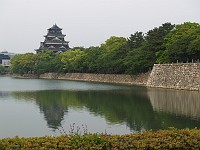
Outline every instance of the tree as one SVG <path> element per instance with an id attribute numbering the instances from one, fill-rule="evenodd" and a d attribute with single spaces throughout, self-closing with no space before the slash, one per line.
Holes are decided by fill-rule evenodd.
<path id="1" fill-rule="evenodd" d="M 63 67 L 63 63 L 61 62 L 61 58 L 60 54 L 58 54 L 51 50 L 47 50 L 42 52 L 41 52 L 37 54 L 37 59 L 35 68 L 35 72 L 39 74 L 43 73 L 52 72 L 62 72 Z"/>
<path id="2" fill-rule="evenodd" d="M 143 42 L 145 41 L 144 36 L 145 35 L 141 32 L 137 32 L 139 31 L 135 32 L 134 34 L 130 34 L 132 35 L 127 39 L 128 45 L 129 48 L 132 49 L 138 48 L 142 46 Z"/>
<path id="3" fill-rule="evenodd" d="M 173 29 L 175 25 L 173 25 L 170 23 L 163 23 L 165 24 L 161 24 L 163 25 L 161 26 L 157 28 L 157 27 L 152 30 L 149 30 L 147 33 L 146 37 L 145 37 L 148 44 L 149 50 L 153 52 L 156 52 L 165 50 L 164 44 L 165 42 L 165 38 L 168 33 Z"/>
<path id="4" fill-rule="evenodd" d="M 93 73 L 99 73 L 99 69 L 101 68 L 99 68 L 101 65 L 101 63 L 98 63 L 98 60 L 101 54 L 102 49 L 99 47 L 88 47 L 90 48 L 86 48 L 85 51 L 86 54 L 85 63 L 86 64 L 88 68 L 88 72 Z"/>
<path id="5" fill-rule="evenodd" d="M 61 54 L 61 61 L 63 62 L 64 66 L 64 71 L 67 72 L 85 72 L 87 71 L 87 67 L 85 63 L 86 53 L 80 49 L 72 49 L 74 50 L 67 51 Z"/>
<path id="6" fill-rule="evenodd" d="M 0 67 L 0 74 L 4 74 L 6 71 L 5 66 L 4 68 L 1 64 Z"/>
<path id="7" fill-rule="evenodd" d="M 150 67 L 152 67 L 155 62 L 156 64 L 157 56 L 158 58 L 161 54 L 160 53 L 165 50 L 164 43 L 165 45 L 165 38 L 174 27 L 175 26 L 170 23 L 166 23 L 161 26 L 157 28 L 157 27 L 147 32 L 146 36 L 141 32 L 137 32 L 129 37 L 128 40 L 128 44 L 130 49 L 124 61 L 124 64 L 126 69 L 126 73 L 131 74 L 135 74 L 148 71 Z"/>
<path id="8" fill-rule="evenodd" d="M 192 59 L 196 60 L 200 58 L 200 25 L 197 23 L 193 23 L 188 22 L 178 25 L 176 25 L 175 29 L 170 32 L 166 37 L 166 41 L 165 45 L 166 49 L 164 52 L 159 55 L 159 60 L 167 60 L 170 62 L 182 61 L 186 62 L 187 61 L 191 61 Z"/>
<path id="9" fill-rule="evenodd" d="M 106 40 L 104 45 L 103 43 L 100 48 L 101 49 L 101 53 L 97 61 L 98 69 L 100 72 L 101 73 L 124 73 L 123 59 L 124 59 L 127 54 L 128 49 L 127 47 L 127 43 L 126 39 L 122 37 L 117 37 L 113 36 Z"/>
<path id="10" fill-rule="evenodd" d="M 14 56 L 11 60 L 11 69 L 10 67 L 11 72 L 16 73 L 22 74 L 31 73 L 35 70 L 36 56 L 35 54 L 31 53 L 28 53 L 24 54 L 18 54 Z"/>
<path id="11" fill-rule="evenodd" d="M 144 45 L 138 48 L 133 50 L 134 51 L 130 51 L 126 58 L 125 57 L 124 63 L 126 70 L 126 72 L 124 73 L 131 74 L 136 74 L 149 71 L 149 67 L 150 68 L 153 66 L 154 62 L 154 53 L 152 53 L 152 52 L 148 50 L 148 46 L 144 44 Z"/>

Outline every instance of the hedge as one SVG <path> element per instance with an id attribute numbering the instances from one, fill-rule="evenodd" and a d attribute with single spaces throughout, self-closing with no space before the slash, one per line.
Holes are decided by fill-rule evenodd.
<path id="1" fill-rule="evenodd" d="M 99 150 L 103 149 L 107 150 L 111 149 L 116 150 L 121 149 L 119 150 L 140 149 L 196 149 L 200 149 L 200 129 L 184 129 L 180 130 L 176 129 L 172 129 L 170 130 L 148 131 L 139 133 L 135 133 L 126 135 L 116 135 L 94 134 L 90 134 L 80 135 L 76 134 L 70 135 L 63 135 L 55 137 L 50 136 L 42 137 L 22 138 L 18 138 L 20 137 L 0 139 L 0 149 L 4 150 L 16 149 L 14 150 L 28 149 L 26 150 L 33 149 L 62 149 L 60 150 L 69 149 L 81 149 L 79 150 L 90 149 Z"/>

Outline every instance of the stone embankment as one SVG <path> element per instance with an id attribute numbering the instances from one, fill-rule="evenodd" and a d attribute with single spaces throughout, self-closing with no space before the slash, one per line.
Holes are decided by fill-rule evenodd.
<path id="1" fill-rule="evenodd" d="M 25 74 L 21 75 L 17 74 L 14 74 L 13 77 L 18 78 L 34 78 L 51 79 L 68 80 L 87 81 L 95 82 L 114 83 L 120 84 L 135 85 L 141 85 L 146 86 L 146 84 L 150 74 L 150 72 L 146 72 L 148 73 L 143 73 L 139 75 L 133 75 L 115 74 L 98 74 L 80 73 L 47 73 L 39 75 L 31 74 Z"/>
<path id="2" fill-rule="evenodd" d="M 22 74 L 24 75 L 17 74 L 13 74 L 12 77 L 17 78 L 40 78 L 40 75 L 34 74 Z"/>
<path id="3" fill-rule="evenodd" d="M 114 83 L 122 84 L 135 85 L 146 85 L 146 83 L 149 77 L 150 72 L 146 73 L 145 73 L 138 75 L 128 75 L 110 74 L 98 74 L 80 73 L 67 73 L 63 74 L 59 73 L 47 73 L 40 75 L 40 77 L 38 78 L 51 79 L 56 79 L 71 80 L 88 81 L 97 82 Z"/>
<path id="4" fill-rule="evenodd" d="M 22 75 L 14 75 L 14 77 L 23 78 L 34 78 L 55 79 L 71 80 L 90 81 L 95 82 L 116 83 L 120 84 L 137 85 L 143 85 L 149 87 L 168 88 L 173 89 L 194 90 L 200 91 L 200 63 L 179 63 L 177 64 L 155 64 L 150 74 L 150 72 L 149 72 L 137 75 L 129 75 L 107 74 L 100 74 L 78 73 L 47 73 L 39 75 L 26 74 L 21 76 Z"/>
<path id="5" fill-rule="evenodd" d="M 150 87 L 168 88 L 173 89 L 195 90 L 196 90 L 200 91 L 200 63 L 178 63 L 176 64 L 155 64 L 147 82 L 147 86 Z"/>

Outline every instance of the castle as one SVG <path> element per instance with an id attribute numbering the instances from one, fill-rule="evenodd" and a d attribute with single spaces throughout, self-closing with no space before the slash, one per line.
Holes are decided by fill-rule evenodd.
<path id="1" fill-rule="evenodd" d="M 59 28 L 56 24 L 54 25 L 50 28 L 49 27 L 47 35 L 44 36 L 45 38 L 44 42 L 41 42 L 40 45 L 39 49 L 34 50 L 38 53 L 39 52 L 41 52 L 45 50 L 52 50 L 56 52 L 57 53 L 59 53 L 69 50 L 70 48 L 68 44 L 70 42 L 66 41 L 65 41 L 64 37 L 67 35 L 62 34 L 62 30 L 63 29 Z"/>

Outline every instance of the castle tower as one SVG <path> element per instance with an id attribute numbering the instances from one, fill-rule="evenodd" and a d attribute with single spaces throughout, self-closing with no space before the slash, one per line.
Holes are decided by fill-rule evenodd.
<path id="1" fill-rule="evenodd" d="M 39 49 L 34 50 L 37 52 L 37 53 L 45 50 L 52 50 L 59 53 L 62 52 L 63 52 L 70 49 L 68 43 L 70 42 L 66 41 L 65 41 L 64 37 L 67 35 L 62 34 L 62 30 L 63 29 L 59 28 L 56 24 L 54 25 L 50 28 L 49 27 L 47 35 L 44 36 L 45 38 L 44 42 L 41 42 L 40 45 Z"/>

